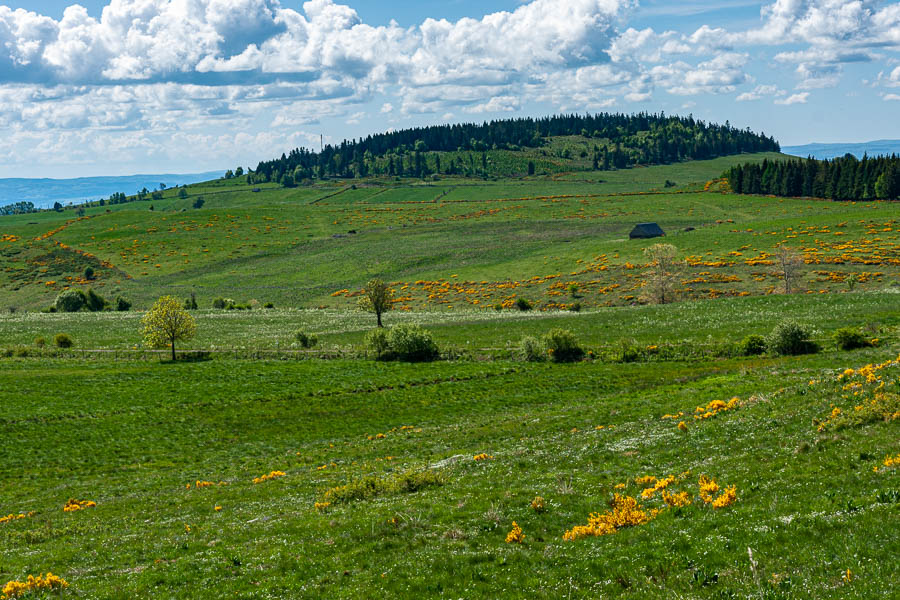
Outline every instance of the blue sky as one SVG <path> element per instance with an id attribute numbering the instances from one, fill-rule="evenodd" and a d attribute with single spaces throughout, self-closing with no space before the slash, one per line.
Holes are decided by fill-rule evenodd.
<path id="1" fill-rule="evenodd" d="M 900 137 L 900 2 L 875 0 L 666 1 L 662 0 L 461 0 L 402 2 L 367 0 L 163 0 L 0 1 L 0 177 L 110 175 L 144 172 L 186 172 L 249 166 L 297 146 L 317 146 L 320 133 L 328 142 L 406 126 L 565 112 L 644 111 L 686 114 L 766 132 L 788 145 L 810 142 L 850 142 Z"/>

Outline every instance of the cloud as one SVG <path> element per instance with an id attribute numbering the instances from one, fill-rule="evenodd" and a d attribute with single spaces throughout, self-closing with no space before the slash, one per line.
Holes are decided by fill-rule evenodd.
<path id="1" fill-rule="evenodd" d="M 809 96 L 809 92 L 804 92 L 791 95 L 786 98 L 780 99 L 775 100 L 774 103 L 780 105 L 806 104 Z"/>

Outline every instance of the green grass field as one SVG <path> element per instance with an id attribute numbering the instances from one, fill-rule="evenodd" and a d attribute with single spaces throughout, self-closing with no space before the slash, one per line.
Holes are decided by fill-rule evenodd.
<path id="1" fill-rule="evenodd" d="M 900 297 L 896 205 L 724 195 L 716 180 L 729 164 L 763 155 L 611 172 L 570 171 L 548 160 L 534 179 L 488 180 L 330 182 L 291 190 L 231 180 L 190 186 L 188 197 L 93 208 L 80 220 L 70 211 L 0 218 L 0 468 L 0 585 L 51 571 L 69 583 L 61 597 L 82 598 L 667 598 L 887 598 L 900 584 L 894 558 L 900 550 Z M 375 317 L 355 309 L 356 291 L 373 275 L 391 281 L 398 299 L 385 324 L 415 323 L 429 329 L 444 354 L 433 363 L 376 362 L 362 348 Z M 142 312 L 162 293 L 186 296 L 197 294 L 197 337 L 178 349 L 212 351 L 210 359 L 170 362 L 145 353 L 139 330 Z M 631 226 L 657 220 L 689 265 L 678 284 L 679 302 L 658 306 L 639 303 L 645 272 L 643 249 L 658 240 L 628 241 Z M 767 335 L 786 318 L 809 327 L 822 352 L 798 356 L 738 356 L 733 350 L 747 335 Z M 519 341 L 555 328 L 570 329 L 592 357 L 572 365 L 520 360 Z M 134 312 L 41 313 L 65 287 L 91 287 L 110 299 L 122 294 L 136 303 Z M 782 294 L 771 255 L 781 242 L 799 249 L 805 258 L 800 294 Z M 855 327 L 876 346 L 840 351 L 831 337 L 840 327 Z M 274 309 L 212 310 L 218 296 L 275 303 Z M 35 346 L 61 332 L 76 344 L 67 352 Z M 299 329 L 320 337 L 314 352 L 302 352 L 294 335 Z M 523 313 L 508 307 L 516 297 L 533 300 L 538 310 Z M 615 521 L 615 532 L 585 527 L 594 512 L 596 523 Z M 719 489 L 700 493 L 701 476 L 714 479 Z M 636 499 L 632 512 L 624 511 L 616 496 Z M 522 531 L 521 543 L 507 539 L 515 521 Z M 64 512 L 69 499 L 96 504 Z M 95 281 L 82 280 L 87 265 L 96 269 Z"/>

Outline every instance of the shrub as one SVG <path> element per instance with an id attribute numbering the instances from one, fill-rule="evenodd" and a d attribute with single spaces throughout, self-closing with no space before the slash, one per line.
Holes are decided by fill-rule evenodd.
<path id="1" fill-rule="evenodd" d="M 872 342 L 860 331 L 853 328 L 848 327 L 839 329 L 834 333 L 833 338 L 838 348 L 842 350 L 850 350 L 873 346 Z"/>
<path id="2" fill-rule="evenodd" d="M 46 339 L 42 337 L 36 337 L 34 341 L 34 345 L 39 348 L 44 348 L 46 345 Z"/>
<path id="3" fill-rule="evenodd" d="M 811 330 L 793 321 L 785 321 L 778 324 L 767 339 L 767 346 L 769 350 L 775 354 L 784 355 L 792 355 L 809 354 L 818 352 L 819 347 L 814 341 L 810 340 Z"/>
<path id="4" fill-rule="evenodd" d="M 23 358 L 29 356 L 29 348 L 22 346 L 17 346 L 13 351 L 13 356 Z"/>
<path id="5" fill-rule="evenodd" d="M 533 309 L 533 304 L 529 300 L 520 297 L 516 300 L 515 305 L 518 310 L 523 311 L 529 311 Z"/>
<path id="6" fill-rule="evenodd" d="M 389 347 L 396 359 L 409 362 L 426 362 L 436 359 L 439 355 L 439 350 L 430 333 L 416 325 L 399 325 L 390 329 L 388 333 Z"/>
<path id="7" fill-rule="evenodd" d="M 274 304 L 271 302 L 266 302 L 263 306 L 263 308 L 268 309 L 272 309 L 274 308 Z"/>
<path id="8" fill-rule="evenodd" d="M 116 300 L 116 310 L 121 312 L 125 312 L 129 311 L 132 305 L 131 302 L 120 296 Z"/>
<path id="9" fill-rule="evenodd" d="M 95 275 L 95 273 L 94 269 L 90 266 L 89 266 L 85 268 L 84 273 L 83 275 L 85 280 L 93 280 Z"/>
<path id="10" fill-rule="evenodd" d="M 89 289 L 85 297 L 85 306 L 92 312 L 98 312 L 103 310 L 107 304 L 106 300 L 92 289 Z"/>
<path id="11" fill-rule="evenodd" d="M 378 328 L 366 334 L 365 341 L 366 347 L 374 352 L 377 359 L 382 359 L 386 358 L 389 351 L 388 331 L 382 328 Z"/>
<path id="12" fill-rule="evenodd" d="M 554 328 L 543 337 L 544 345 L 551 360 L 555 362 L 571 362 L 579 360 L 584 356 L 585 352 L 579 345 L 576 338 L 570 331 L 558 328 Z"/>
<path id="13" fill-rule="evenodd" d="M 318 344 L 318 337 L 313 334 L 309 334 L 303 331 L 299 331 L 294 335 L 303 348 L 311 348 Z"/>
<path id="14" fill-rule="evenodd" d="M 323 496 L 323 502 L 331 504 L 347 503 L 359 500 L 366 500 L 380 495 L 406 493 L 413 493 L 428 487 L 443 485 L 446 481 L 445 475 L 437 471 L 408 471 L 389 478 L 380 478 L 376 476 L 369 476 L 351 481 L 344 485 L 328 489 Z"/>
<path id="15" fill-rule="evenodd" d="M 56 298 L 55 305 L 59 312 L 77 312 L 81 310 L 85 307 L 87 300 L 83 291 L 76 289 L 62 291 Z"/>
<path id="16" fill-rule="evenodd" d="M 72 338 L 68 335 L 63 333 L 59 333 L 54 336 L 54 345 L 59 348 L 71 348 L 74 344 Z"/>
<path id="17" fill-rule="evenodd" d="M 526 336 L 519 342 L 519 352 L 524 360 L 531 362 L 541 362 L 547 357 L 543 343 L 533 336 Z"/>
<path id="18" fill-rule="evenodd" d="M 218 309 L 220 310 L 225 308 L 226 304 L 225 299 L 220 297 L 221 298 L 216 298 L 213 302 L 212 306 L 214 309 Z"/>
<path id="19" fill-rule="evenodd" d="M 766 340 L 763 336 L 754 334 L 746 337 L 739 343 L 739 353 L 743 356 L 755 356 L 763 354 L 766 350 L 767 346 Z"/>
<path id="20" fill-rule="evenodd" d="M 439 355 L 439 351 L 429 332 L 416 325 L 399 325 L 389 329 L 380 328 L 370 331 L 366 336 L 366 346 L 375 353 L 377 360 L 398 360 L 410 362 L 424 362 L 436 359 Z"/>
<path id="21" fill-rule="evenodd" d="M 582 307 L 581 303 L 576 301 L 569 306 L 569 311 L 574 312 L 580 312 L 582 308 Z"/>

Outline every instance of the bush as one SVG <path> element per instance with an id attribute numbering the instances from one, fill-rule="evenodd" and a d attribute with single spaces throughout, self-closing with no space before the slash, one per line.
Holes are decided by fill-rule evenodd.
<path id="1" fill-rule="evenodd" d="M 266 302 L 263 306 L 264 309 L 272 309 L 274 308 L 274 304 L 271 302 Z"/>
<path id="2" fill-rule="evenodd" d="M 23 358 L 29 356 L 29 349 L 23 346 L 18 346 L 13 349 L 13 356 Z"/>
<path id="3" fill-rule="evenodd" d="M 61 292 L 56 298 L 55 305 L 59 312 L 77 312 L 81 310 L 85 307 L 87 300 L 83 291 L 76 289 L 72 289 Z"/>
<path id="4" fill-rule="evenodd" d="M 388 356 L 389 348 L 388 331 L 383 328 L 378 328 L 369 332 L 365 337 L 365 343 L 366 347 L 374 352 L 377 359 L 384 359 Z"/>
<path id="5" fill-rule="evenodd" d="M 303 331 L 298 331 L 295 336 L 297 340 L 303 348 L 311 348 L 318 344 L 318 337 L 313 334 L 308 334 Z"/>
<path id="6" fill-rule="evenodd" d="M 34 341 L 34 345 L 39 348 L 44 348 L 46 345 L 46 339 L 42 337 L 36 337 Z"/>
<path id="7" fill-rule="evenodd" d="M 580 312 L 582 308 L 582 307 L 581 303 L 576 301 L 577 302 L 575 302 L 569 306 L 569 311 L 574 312 Z"/>
<path id="8" fill-rule="evenodd" d="M 59 348 L 71 348 L 74 344 L 72 338 L 68 335 L 63 333 L 59 333 L 54 336 L 54 345 Z"/>
<path id="9" fill-rule="evenodd" d="M 395 475 L 389 478 L 380 478 L 376 476 L 367 476 L 327 490 L 323 496 L 323 502 L 331 504 L 339 504 L 368 499 L 381 495 L 407 493 L 413 493 L 425 488 L 443 485 L 446 481 L 445 475 L 437 471 L 409 471 Z"/>
<path id="10" fill-rule="evenodd" d="M 132 305 L 129 301 L 124 298 L 120 296 L 116 298 L 116 310 L 121 312 L 125 312 L 129 311 Z"/>
<path id="11" fill-rule="evenodd" d="M 84 271 L 84 275 L 83 275 L 85 280 L 93 280 L 95 275 L 95 271 L 92 267 L 88 266 L 89 267 L 86 267 Z"/>
<path id="12" fill-rule="evenodd" d="M 531 362 L 541 362 L 547 357 L 543 343 L 533 336 L 526 336 L 519 342 L 519 352 L 524 360 Z"/>
<path id="13" fill-rule="evenodd" d="M 817 353 L 820 347 L 810 339 L 811 330 L 793 321 L 785 321 L 778 324 L 767 339 L 767 347 L 772 353 L 782 355 L 793 355 Z"/>
<path id="14" fill-rule="evenodd" d="M 570 331 L 558 328 L 554 328 L 543 337 L 544 345 L 551 360 L 555 362 L 571 362 L 579 360 L 584 356 L 585 352 L 579 345 L 576 338 Z"/>
<path id="15" fill-rule="evenodd" d="M 390 329 L 388 333 L 388 340 L 390 350 L 398 360 L 410 362 L 426 362 L 436 359 L 439 355 L 438 347 L 433 340 L 430 332 L 421 328 L 417 325 L 399 325 Z"/>
<path id="16" fill-rule="evenodd" d="M 743 356 L 755 356 L 763 354 L 766 350 L 767 346 L 766 340 L 763 336 L 754 334 L 746 337 L 739 343 L 739 354 Z"/>
<path id="17" fill-rule="evenodd" d="M 861 331 L 849 327 L 839 329 L 834 333 L 833 338 L 838 348 L 842 350 L 852 350 L 867 347 L 871 347 L 873 344 Z"/>
<path id="18" fill-rule="evenodd" d="M 107 304 L 105 299 L 91 289 L 89 289 L 85 297 L 85 306 L 92 312 L 98 312 L 104 310 Z"/>
<path id="19" fill-rule="evenodd" d="M 533 304 L 529 300 L 520 297 L 516 300 L 515 305 L 518 310 L 523 311 L 529 311 L 533 309 Z"/>
<path id="20" fill-rule="evenodd" d="M 435 360 L 439 355 L 439 350 L 430 333 L 416 325 L 399 325 L 389 329 L 379 328 L 368 333 L 366 337 L 366 346 L 373 351 L 379 360 L 398 360 L 410 362 L 424 362 Z"/>
<path id="21" fill-rule="evenodd" d="M 221 298 L 216 298 L 213 302 L 212 307 L 215 309 L 225 309 L 226 305 L 225 299 L 220 297 Z"/>

